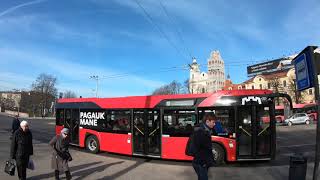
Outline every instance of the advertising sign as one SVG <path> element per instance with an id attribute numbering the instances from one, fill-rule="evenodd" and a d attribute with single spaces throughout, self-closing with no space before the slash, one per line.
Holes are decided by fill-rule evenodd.
<path id="1" fill-rule="evenodd" d="M 313 50 L 311 50 L 308 48 L 307 48 L 301 52 L 294 60 L 294 64 L 296 77 L 297 85 L 297 90 L 300 91 L 310 88 L 314 86 L 314 75 L 312 66 L 313 56 Z"/>
<path id="2" fill-rule="evenodd" d="M 247 73 L 249 77 L 261 74 L 266 74 L 281 71 L 293 68 L 292 59 L 288 58 L 280 58 L 282 59 L 278 59 L 266 62 L 253 65 L 247 67 Z"/>

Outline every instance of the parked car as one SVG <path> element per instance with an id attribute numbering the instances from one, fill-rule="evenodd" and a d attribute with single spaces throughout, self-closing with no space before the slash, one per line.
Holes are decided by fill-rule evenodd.
<path id="1" fill-rule="evenodd" d="M 310 117 L 305 113 L 297 113 L 293 115 L 284 121 L 285 124 L 289 126 L 293 125 L 294 124 L 310 124 Z"/>

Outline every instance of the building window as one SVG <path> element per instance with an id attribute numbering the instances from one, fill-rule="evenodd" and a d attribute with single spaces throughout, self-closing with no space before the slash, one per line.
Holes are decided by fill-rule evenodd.
<path id="1" fill-rule="evenodd" d="M 238 89 L 242 89 L 242 87 L 240 86 L 238 86 Z"/>
<path id="2" fill-rule="evenodd" d="M 283 87 L 286 87 L 286 80 L 284 80 L 283 83 Z"/>
<path id="3" fill-rule="evenodd" d="M 271 89 L 271 83 L 268 83 L 268 89 Z"/>
<path id="4" fill-rule="evenodd" d="M 205 93 L 205 88 L 202 88 L 202 93 Z"/>
<path id="5" fill-rule="evenodd" d="M 259 81 L 261 81 L 261 78 L 259 78 Z"/>
<path id="6" fill-rule="evenodd" d="M 194 79 L 194 74 L 192 74 L 192 79 Z"/>
<path id="7" fill-rule="evenodd" d="M 254 85 L 252 85 L 252 89 L 254 89 Z"/>
<path id="8" fill-rule="evenodd" d="M 262 84 L 259 85 L 260 89 L 262 89 Z"/>
<path id="9" fill-rule="evenodd" d="M 228 90 L 232 90 L 232 87 L 229 87 Z"/>
<path id="10" fill-rule="evenodd" d="M 309 95 L 312 95 L 313 93 L 312 89 L 309 89 Z"/>

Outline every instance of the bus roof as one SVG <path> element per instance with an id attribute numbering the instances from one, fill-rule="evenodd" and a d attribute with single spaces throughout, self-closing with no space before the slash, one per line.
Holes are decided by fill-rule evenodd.
<path id="1" fill-rule="evenodd" d="M 124 108 L 153 108 L 163 100 L 196 99 L 205 99 L 197 107 L 206 107 L 211 106 L 219 99 L 223 96 L 236 96 L 257 95 L 261 95 L 270 94 L 273 92 L 269 90 L 222 90 L 215 93 L 195 94 L 186 94 L 164 95 L 137 96 L 118 97 L 112 98 L 64 98 L 58 99 L 58 104 L 71 103 L 93 103 L 99 107 L 108 109 L 115 108 L 119 109 Z"/>

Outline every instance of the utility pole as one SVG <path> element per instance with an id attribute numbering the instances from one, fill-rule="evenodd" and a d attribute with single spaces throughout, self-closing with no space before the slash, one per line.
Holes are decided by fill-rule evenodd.
<path id="1" fill-rule="evenodd" d="M 94 75 L 90 76 L 90 79 L 92 79 L 96 80 L 96 97 L 98 97 L 98 88 L 99 76 L 97 75 Z"/>

